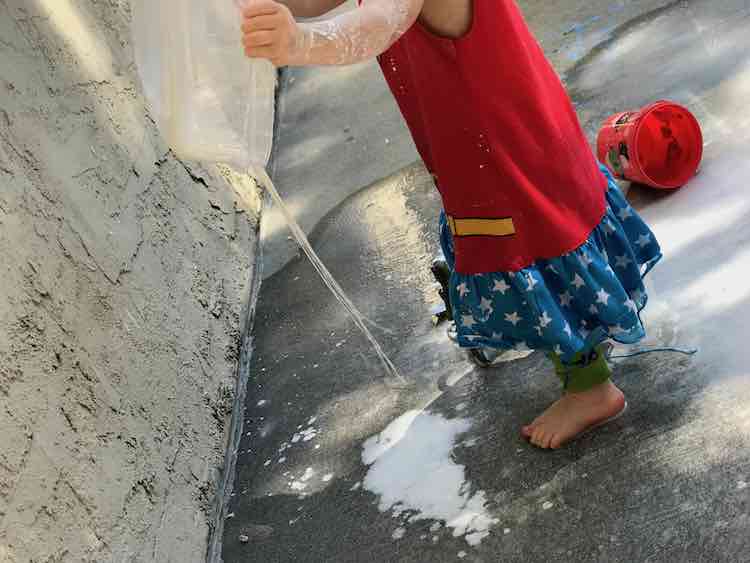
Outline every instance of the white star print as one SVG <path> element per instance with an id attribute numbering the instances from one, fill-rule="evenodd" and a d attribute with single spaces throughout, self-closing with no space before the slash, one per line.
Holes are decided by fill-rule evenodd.
<path id="1" fill-rule="evenodd" d="M 572 331 L 570 326 L 569 323 L 565 322 L 564 332 L 568 335 L 569 339 L 572 335 Z"/>
<path id="2" fill-rule="evenodd" d="M 534 277 L 533 275 L 529 274 L 527 276 L 527 281 L 528 285 L 527 290 L 529 292 L 533 291 L 534 287 L 539 283 Z"/>
<path id="3" fill-rule="evenodd" d="M 639 237 L 636 243 L 637 244 L 642 248 L 646 247 L 651 241 L 651 236 L 647 234 L 644 234 Z"/>
<path id="4" fill-rule="evenodd" d="M 632 299 L 627 299 L 624 303 L 625 306 L 634 313 L 638 313 L 637 307 L 635 303 Z"/>
<path id="5" fill-rule="evenodd" d="M 563 352 L 559 344 L 554 347 L 554 351 L 558 356 L 562 356 Z"/>
<path id="6" fill-rule="evenodd" d="M 540 337 L 543 336 L 543 329 L 541 326 L 537 325 L 536 327 L 535 325 L 535 329 Z"/>
<path id="7" fill-rule="evenodd" d="M 592 304 L 589 308 L 589 312 L 593 315 L 598 315 L 599 311 L 596 305 Z"/>
<path id="8" fill-rule="evenodd" d="M 555 274 L 559 274 L 554 266 L 555 265 L 549 264 L 546 269 L 554 273 Z"/>
<path id="9" fill-rule="evenodd" d="M 552 321 L 552 317 L 551 319 L 546 311 L 544 311 L 542 316 L 540 317 L 539 318 L 539 322 L 542 328 L 546 328 Z"/>
<path id="10" fill-rule="evenodd" d="M 510 286 L 506 283 L 504 279 L 500 280 L 495 280 L 494 286 L 492 290 L 494 292 L 499 292 L 504 295 L 509 288 L 510 290 Z"/>
<path id="11" fill-rule="evenodd" d="M 588 267 L 589 265 L 593 263 L 593 259 L 590 258 L 587 253 L 584 252 L 579 258 L 579 260 L 584 267 Z"/>
<path id="12" fill-rule="evenodd" d="M 510 323 L 515 327 L 522 319 L 522 317 L 518 315 L 518 313 L 514 311 L 512 314 L 505 313 L 505 320 Z"/>
<path id="13" fill-rule="evenodd" d="M 564 293 L 559 295 L 560 302 L 563 307 L 570 307 L 571 302 L 573 298 L 569 291 L 565 291 Z"/>
<path id="14" fill-rule="evenodd" d="M 620 217 L 621 221 L 625 221 L 627 218 L 632 217 L 632 213 L 630 209 L 626 207 L 621 210 L 618 214 L 619 218 Z"/>
<path id="15" fill-rule="evenodd" d="M 618 324 L 618 325 L 613 326 L 609 327 L 609 334 L 615 336 L 624 333 L 628 332 L 624 329 Z"/>
<path id="16" fill-rule="evenodd" d="M 586 285 L 584 281 L 578 273 L 576 273 L 574 277 L 572 284 L 578 289 Z"/>
<path id="17" fill-rule="evenodd" d="M 629 264 L 633 263 L 632 259 L 630 259 L 627 255 L 623 255 L 621 256 L 616 256 L 616 267 L 627 268 Z"/>
<path id="18" fill-rule="evenodd" d="M 457 290 L 462 298 L 466 296 L 470 291 L 470 290 L 465 282 L 457 286 Z"/>
<path id="19" fill-rule="evenodd" d="M 462 318 L 462 326 L 469 328 L 472 328 L 476 323 L 477 325 L 476 321 L 472 315 L 463 315 Z"/>
<path id="20" fill-rule="evenodd" d="M 600 303 L 606 306 L 608 305 L 608 301 L 610 297 L 610 293 L 609 295 L 604 289 L 601 289 L 601 290 L 597 292 L 597 303 Z"/>
<path id="21" fill-rule="evenodd" d="M 492 301 L 482 296 L 481 301 L 480 308 L 487 316 L 491 315 L 493 311 L 492 302 Z"/>

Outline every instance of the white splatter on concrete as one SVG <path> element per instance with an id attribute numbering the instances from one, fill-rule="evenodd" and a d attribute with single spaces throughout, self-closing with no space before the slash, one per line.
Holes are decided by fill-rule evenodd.
<path id="1" fill-rule="evenodd" d="M 465 539 L 470 546 L 474 547 L 479 546 L 485 538 L 489 536 L 490 532 L 488 530 L 481 532 L 474 532 L 466 535 Z"/>
<path id="2" fill-rule="evenodd" d="M 459 412 L 465 411 L 468 405 L 466 404 L 468 403 L 463 402 L 459 404 L 455 407 L 455 409 L 458 413 Z"/>
<path id="3" fill-rule="evenodd" d="M 405 535 L 406 533 L 406 529 L 402 527 L 399 527 L 393 532 L 392 537 L 394 540 L 398 540 L 402 539 Z"/>
<path id="4" fill-rule="evenodd" d="M 354 484 L 349 490 L 353 492 L 359 490 L 361 487 L 361 482 L 358 482 Z"/>
<path id="5" fill-rule="evenodd" d="M 549 501 L 545 501 L 542 505 L 542 507 L 544 510 L 548 510 L 552 508 L 554 505 L 553 503 Z"/>
<path id="6" fill-rule="evenodd" d="M 307 483 L 300 481 L 293 481 L 291 485 L 291 489 L 295 491 L 302 491 L 306 489 L 307 487 Z"/>
<path id="7" fill-rule="evenodd" d="M 268 404 L 268 400 L 259 400 L 257 404 L 258 407 L 263 407 Z"/>
<path id="8" fill-rule="evenodd" d="M 458 558 L 461 559 L 465 558 L 467 554 L 465 551 L 459 551 L 457 555 Z"/>
<path id="9" fill-rule="evenodd" d="M 738 481 L 737 485 L 737 489 L 740 490 L 744 490 L 748 486 L 747 482 L 740 480 L 742 481 Z"/>
<path id="10" fill-rule="evenodd" d="M 322 479 L 323 482 L 328 482 L 332 480 L 334 476 L 334 473 L 330 473 L 323 476 Z"/>
<path id="11" fill-rule="evenodd" d="M 445 526 L 453 531 L 453 537 L 463 537 L 471 545 L 478 545 L 489 533 L 489 529 L 498 522 L 488 512 L 485 491 L 471 492 L 470 484 L 465 477 L 465 468 L 454 461 L 451 455 L 457 437 L 471 429 L 471 422 L 466 419 L 447 419 L 436 413 L 409 411 L 391 423 L 384 431 L 365 442 L 362 457 L 364 463 L 370 467 L 363 483 L 365 489 L 379 496 L 379 510 L 384 511 L 413 511 L 410 523 L 421 520 L 434 520 L 445 522 Z"/>

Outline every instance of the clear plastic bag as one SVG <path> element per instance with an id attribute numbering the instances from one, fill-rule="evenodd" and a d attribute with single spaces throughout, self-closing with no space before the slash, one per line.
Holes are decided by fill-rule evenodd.
<path id="1" fill-rule="evenodd" d="M 251 60 L 245 57 L 241 41 L 239 1 L 235 0 L 132 0 L 133 17 L 132 32 L 136 60 L 146 96 L 158 125 L 167 142 L 179 156 L 186 159 L 225 163 L 243 170 L 253 165 L 264 167 L 270 155 L 273 133 L 276 70 L 270 62 L 263 60 Z"/>

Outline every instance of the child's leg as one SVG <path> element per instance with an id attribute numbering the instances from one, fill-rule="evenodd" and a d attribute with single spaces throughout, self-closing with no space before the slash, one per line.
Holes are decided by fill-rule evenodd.
<path id="1" fill-rule="evenodd" d="M 571 365 L 566 365 L 561 362 L 559 357 L 553 355 L 556 371 L 564 385 L 564 395 L 533 422 L 522 429 L 522 434 L 538 447 L 547 448 L 558 448 L 588 429 L 596 426 L 622 412 L 625 406 L 624 394 L 610 381 L 611 373 L 600 346 L 591 357 L 583 359 L 579 358 Z"/>
<path id="2" fill-rule="evenodd" d="M 573 362 L 566 365 L 557 354 L 551 353 L 549 356 L 554 365 L 556 373 L 563 385 L 563 391 L 575 393 L 584 392 L 608 381 L 611 377 L 611 372 L 603 352 L 603 346 L 599 346 L 588 355 L 578 354 L 574 357 Z"/>

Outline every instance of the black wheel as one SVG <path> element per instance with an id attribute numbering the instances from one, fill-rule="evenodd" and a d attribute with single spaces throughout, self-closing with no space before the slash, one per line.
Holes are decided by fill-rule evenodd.
<path id="1" fill-rule="evenodd" d="M 481 368 L 488 368 L 494 365 L 495 360 L 501 355 L 500 351 L 488 348 L 473 348 L 468 350 L 467 351 L 467 356 L 474 364 Z"/>
<path id="2" fill-rule="evenodd" d="M 447 263 L 444 259 L 438 258 L 433 261 L 431 268 L 434 277 L 440 285 L 441 287 L 439 294 L 445 304 L 446 312 L 446 318 L 451 319 L 453 315 L 450 300 L 450 293 L 449 289 L 450 279 L 450 270 Z"/>

